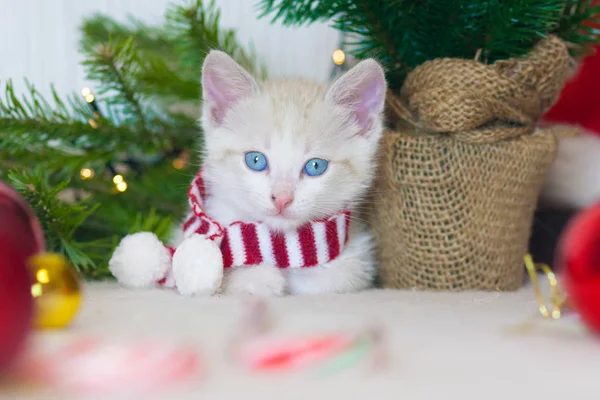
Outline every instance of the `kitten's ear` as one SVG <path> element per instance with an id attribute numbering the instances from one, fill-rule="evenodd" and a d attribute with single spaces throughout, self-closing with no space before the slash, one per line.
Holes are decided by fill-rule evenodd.
<path id="1" fill-rule="evenodd" d="M 349 109 L 361 128 L 361 134 L 369 134 L 374 122 L 383 110 L 387 86 L 386 84 L 384 72 L 380 65 L 374 59 L 367 59 L 358 64 L 331 85 L 326 95 L 326 100 Z"/>
<path id="2" fill-rule="evenodd" d="M 212 123 L 216 124 L 220 124 L 228 111 L 239 101 L 259 92 L 259 87 L 255 79 L 228 55 L 221 51 L 213 50 L 206 57 L 203 65 L 202 74 L 203 99 L 205 104 L 205 110 L 209 113 Z"/>

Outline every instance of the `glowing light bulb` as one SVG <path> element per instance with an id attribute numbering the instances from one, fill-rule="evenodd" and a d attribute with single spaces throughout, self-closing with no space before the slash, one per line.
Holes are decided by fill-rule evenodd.
<path id="1" fill-rule="evenodd" d="M 344 63 L 345 61 L 345 56 L 346 58 L 344 51 L 340 49 L 333 51 L 332 57 L 333 61 L 336 65 L 340 65 Z"/>
<path id="2" fill-rule="evenodd" d="M 177 158 L 173 160 L 172 164 L 175 169 L 181 169 L 185 168 L 186 164 L 186 161 L 182 158 Z"/>
<path id="3" fill-rule="evenodd" d="M 91 93 L 92 95 L 91 89 L 87 87 L 86 87 L 82 89 L 81 93 L 83 97 L 86 97 L 90 95 Z"/>
<path id="4" fill-rule="evenodd" d="M 117 185 L 120 183 L 124 182 L 124 179 L 122 175 L 118 174 L 113 177 L 113 182 L 116 186 Z"/>
<path id="5" fill-rule="evenodd" d="M 86 180 L 87 179 L 91 179 L 94 175 L 95 174 L 93 169 L 87 168 L 82 168 L 80 171 L 80 175 L 82 179 Z"/>
<path id="6" fill-rule="evenodd" d="M 43 291 L 42 284 L 38 282 L 34 284 L 33 284 L 31 288 L 31 293 L 33 297 L 40 297 L 43 293 Z"/>
<path id="7" fill-rule="evenodd" d="M 36 275 L 37 281 L 43 284 L 45 284 L 49 282 L 50 280 L 48 270 L 44 269 L 41 269 L 37 271 Z"/>
<path id="8" fill-rule="evenodd" d="M 89 93 L 91 94 L 89 94 L 85 96 L 84 97 L 84 98 L 87 103 L 91 103 L 94 102 L 95 98 L 93 94 Z"/>
<path id="9" fill-rule="evenodd" d="M 128 186 L 126 182 L 124 181 L 117 183 L 116 187 L 119 192 L 125 192 L 127 190 Z"/>

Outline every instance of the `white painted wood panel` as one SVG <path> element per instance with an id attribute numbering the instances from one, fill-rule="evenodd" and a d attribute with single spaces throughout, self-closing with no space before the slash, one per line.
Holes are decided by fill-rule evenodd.
<path id="1" fill-rule="evenodd" d="M 84 17 L 99 11 L 124 21 L 130 13 L 149 23 L 161 23 L 167 4 L 172 0 L 0 0 L 0 80 L 2 84 L 9 78 L 13 79 L 18 90 L 24 90 L 23 78 L 28 78 L 44 94 L 48 95 L 50 84 L 54 83 L 60 94 L 79 92 L 82 87 L 89 85 L 79 64 L 81 60 L 77 50 L 79 35 L 78 28 Z M 237 28 L 239 38 L 245 43 L 253 43 L 260 56 L 267 63 L 270 75 L 275 77 L 300 76 L 320 80 L 327 80 L 332 65 L 330 55 L 338 44 L 339 34 L 325 24 L 316 24 L 309 27 L 293 28 L 283 27 L 279 24 L 271 25 L 268 18 L 257 19 L 256 0 L 217 0 L 222 12 L 222 26 Z"/>

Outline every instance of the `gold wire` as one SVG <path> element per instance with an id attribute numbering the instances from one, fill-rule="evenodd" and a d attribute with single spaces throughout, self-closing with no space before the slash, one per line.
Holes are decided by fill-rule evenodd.
<path id="1" fill-rule="evenodd" d="M 533 285 L 534 292 L 538 305 L 539 310 L 543 317 L 546 318 L 559 319 L 562 314 L 562 310 L 566 302 L 566 298 L 561 290 L 556 276 L 548 265 L 540 263 L 534 263 L 532 256 L 528 253 L 524 258 L 525 265 Z M 537 272 L 540 269 L 545 275 L 549 281 L 551 293 L 550 296 L 550 311 L 546 303 L 539 282 Z"/>

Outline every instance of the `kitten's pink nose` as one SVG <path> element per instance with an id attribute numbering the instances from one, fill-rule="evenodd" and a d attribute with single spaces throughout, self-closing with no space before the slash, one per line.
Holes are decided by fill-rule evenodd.
<path id="1" fill-rule="evenodd" d="M 281 213 L 293 202 L 294 198 L 292 193 L 279 193 L 275 194 L 272 194 L 271 198 L 275 206 L 278 211 L 278 213 Z"/>

